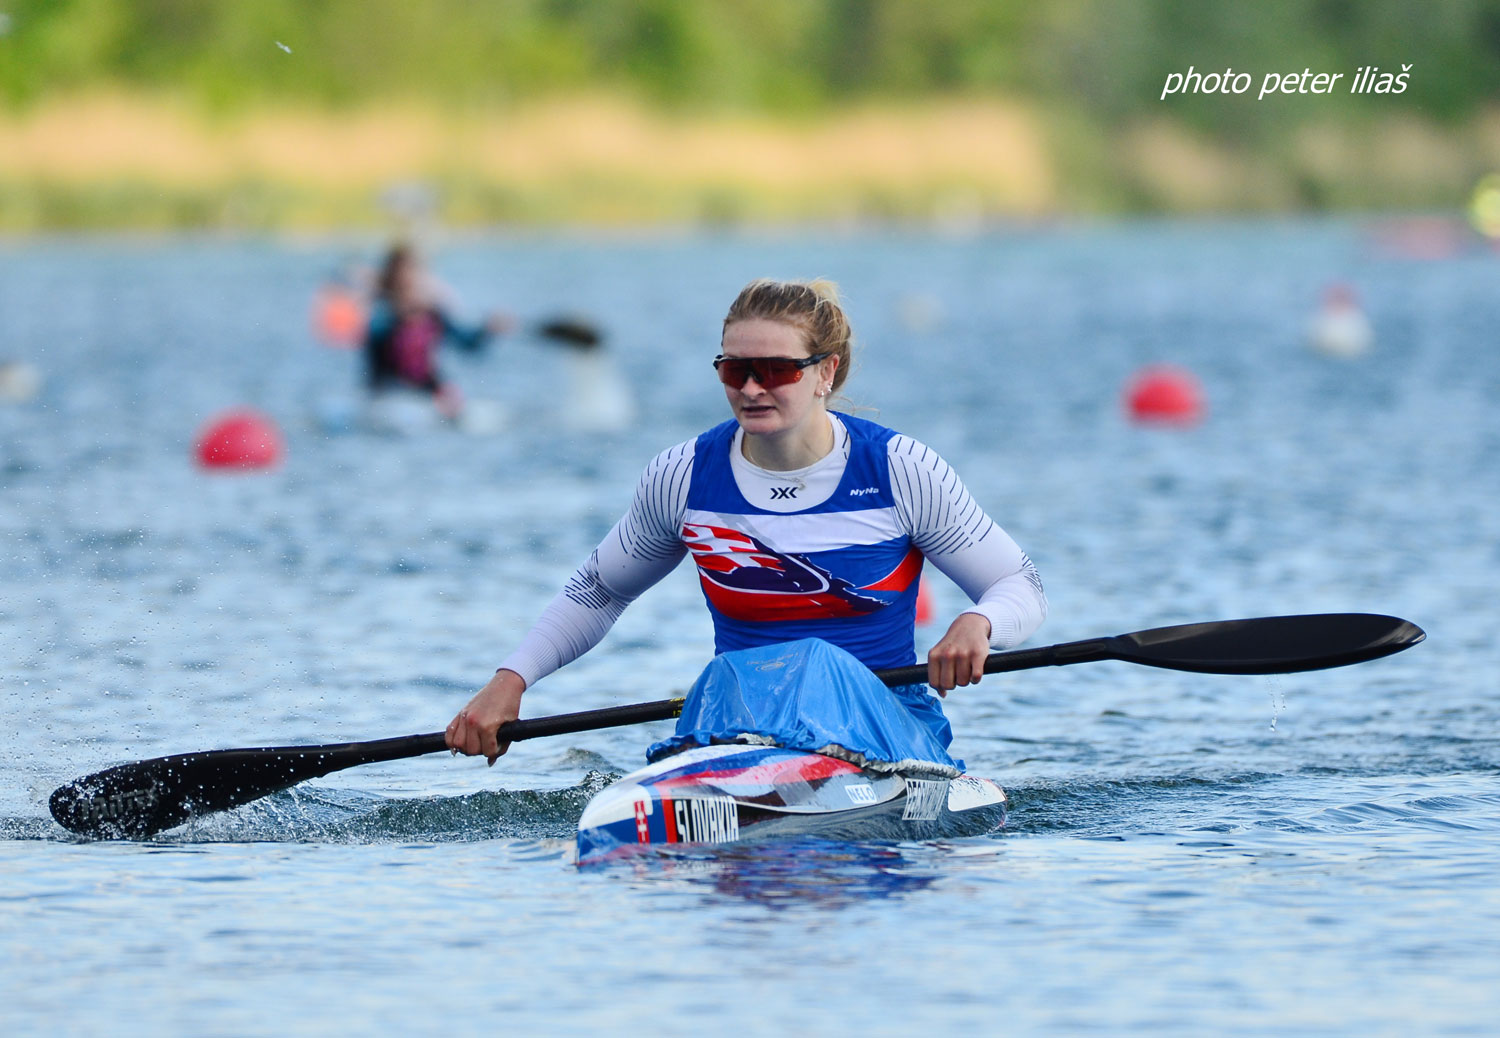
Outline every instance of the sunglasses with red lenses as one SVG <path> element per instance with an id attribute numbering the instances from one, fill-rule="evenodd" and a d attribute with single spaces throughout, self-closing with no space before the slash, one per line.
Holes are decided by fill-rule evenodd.
<path id="1" fill-rule="evenodd" d="M 752 376 L 763 389 L 773 389 L 800 381 L 804 369 L 820 362 L 830 356 L 829 351 L 801 359 L 777 357 L 767 358 L 731 358 L 720 355 L 712 362 L 721 382 L 734 389 L 741 389 Z"/>

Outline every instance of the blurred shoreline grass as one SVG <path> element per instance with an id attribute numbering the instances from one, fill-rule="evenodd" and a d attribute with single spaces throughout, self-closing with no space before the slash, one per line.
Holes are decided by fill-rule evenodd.
<path id="1" fill-rule="evenodd" d="M 432 199 L 434 218 L 451 227 L 510 225 L 529 227 L 909 222 L 959 226 L 1075 215 L 1461 210 L 1478 178 L 1500 168 L 1500 109 L 1486 110 L 1460 124 L 1429 122 L 1407 111 L 1371 115 L 1361 121 L 1305 122 L 1281 137 L 1237 147 L 1162 118 L 1101 127 L 1041 104 L 992 97 L 860 105 L 800 116 L 673 114 L 615 97 L 584 96 L 478 111 L 411 103 L 343 110 L 267 105 L 216 117 L 165 95 L 95 90 L 0 113 L 0 233 L 124 229 L 352 229 L 390 226 L 394 193 L 414 189 Z"/>

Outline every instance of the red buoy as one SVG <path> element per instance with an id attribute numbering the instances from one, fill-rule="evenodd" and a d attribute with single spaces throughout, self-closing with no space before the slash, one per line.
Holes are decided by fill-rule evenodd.
<path id="1" fill-rule="evenodd" d="M 935 610 L 929 585 L 924 576 L 919 581 L 919 585 L 915 607 L 915 624 L 920 626 L 930 623 L 934 618 Z"/>
<path id="2" fill-rule="evenodd" d="M 1132 419 L 1139 422 L 1186 425 L 1201 421 L 1205 410 L 1204 396 L 1199 382 L 1192 373 L 1184 369 L 1163 365 L 1156 365 L 1143 369 L 1135 375 L 1127 387 L 1125 398 L 1127 410 Z"/>
<path id="3" fill-rule="evenodd" d="M 277 426 L 267 417 L 252 409 L 240 408 L 222 413 L 210 421 L 200 434 L 196 447 L 197 462 L 203 467 L 213 469 L 257 469 L 271 467 L 279 462 L 283 453 L 283 442 Z"/>

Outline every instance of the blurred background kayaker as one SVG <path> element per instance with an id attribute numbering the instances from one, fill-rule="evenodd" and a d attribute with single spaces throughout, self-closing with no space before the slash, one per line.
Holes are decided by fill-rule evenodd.
<path id="1" fill-rule="evenodd" d="M 495 311 L 478 324 L 461 324 L 451 316 L 437 284 L 428 273 L 412 244 L 399 241 L 388 250 L 379 270 L 364 339 L 368 389 L 376 397 L 396 391 L 426 393 L 445 418 L 457 418 L 464 405 L 458 389 L 442 377 L 436 363 L 440 346 L 450 344 L 471 352 L 484 348 L 492 337 L 509 331 L 515 322 L 509 315 Z"/>
<path id="2" fill-rule="evenodd" d="M 952 469 L 932 449 L 891 429 L 827 408 L 849 375 L 853 334 L 832 283 L 757 280 L 740 291 L 724 321 L 716 370 L 734 418 L 659 454 L 646 468 L 628 511 L 560 592 L 494 676 L 453 719 L 445 732 L 450 749 L 495 760 L 506 748 L 495 737 L 499 726 L 518 717 L 522 694 L 532 684 L 596 646 L 628 604 L 692 554 L 714 625 L 716 653 L 817 636 L 846 651 L 872 670 L 915 663 L 915 608 L 924 557 L 952 579 L 976 605 L 960 613 L 928 655 L 928 684 L 941 693 L 979 680 L 989 651 L 1015 646 L 1035 632 L 1047 614 L 1042 584 L 1032 561 L 971 497 Z M 939 703 L 922 684 L 893 689 L 899 700 L 946 748 L 952 735 Z"/>

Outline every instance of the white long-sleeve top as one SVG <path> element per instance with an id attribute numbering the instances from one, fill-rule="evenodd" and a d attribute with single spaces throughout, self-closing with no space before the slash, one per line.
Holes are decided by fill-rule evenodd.
<path id="1" fill-rule="evenodd" d="M 689 551 L 681 537 L 697 439 L 664 450 L 648 464 L 638 484 L 631 507 L 547 607 L 513 653 L 500 666 L 518 672 L 528 686 L 584 654 L 599 642 L 634 599 L 673 570 Z M 1045 619 L 1048 604 L 1035 565 L 1010 536 L 978 506 L 951 467 L 934 450 L 899 433 L 888 441 L 890 480 L 898 511 L 916 548 L 964 591 L 975 604 L 968 610 L 990 621 L 992 649 L 1011 648 L 1028 638 Z M 829 414 L 836 445 L 828 455 L 804 469 L 783 472 L 759 468 L 743 457 L 741 432 L 736 434 L 730 460 L 737 487 L 750 503 L 770 511 L 791 512 L 813 507 L 831 496 L 841 481 L 849 451 L 849 434 L 837 417 Z M 787 486 L 796 486 L 795 498 L 784 493 Z"/>

